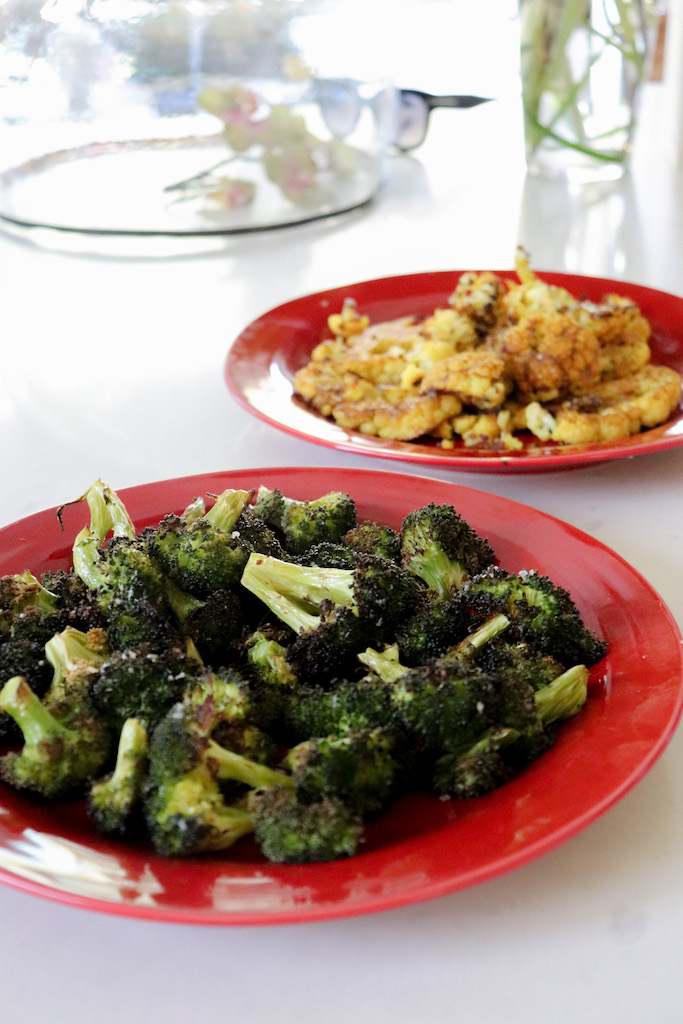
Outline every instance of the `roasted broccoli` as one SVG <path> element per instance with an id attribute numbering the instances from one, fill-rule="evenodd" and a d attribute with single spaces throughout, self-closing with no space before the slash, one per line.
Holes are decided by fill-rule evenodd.
<path id="1" fill-rule="evenodd" d="M 305 803 L 318 802 L 327 797 L 336 797 L 363 820 L 374 818 L 389 806 L 395 797 L 399 770 L 394 754 L 394 738 L 391 732 L 381 729 L 351 729 L 340 735 L 333 735 L 306 740 L 289 750 L 282 765 L 292 774 L 298 798 Z"/>
<path id="2" fill-rule="evenodd" d="M 121 730 L 118 743 L 116 761 L 113 771 L 93 783 L 88 791 L 86 801 L 86 813 L 100 834 L 122 839 L 129 838 L 140 834 L 142 829 L 141 802 L 146 776 L 148 741 L 148 731 L 139 719 L 131 718 L 126 720 Z"/>
<path id="3" fill-rule="evenodd" d="M 398 622 L 413 610 L 418 588 L 414 578 L 389 561 L 371 556 L 359 556 L 354 570 L 296 565 L 282 560 L 252 555 L 242 576 L 242 585 L 256 596 L 298 635 L 287 647 L 288 659 L 300 676 L 314 683 L 324 683 L 343 676 L 350 662 L 354 664 L 357 652 L 391 634 Z"/>
<path id="4" fill-rule="evenodd" d="M 398 563 L 401 557 L 401 543 L 399 534 L 389 526 L 372 521 L 362 521 L 342 537 L 342 544 L 352 550 L 362 554 L 370 554 L 385 558 Z"/>
<path id="5" fill-rule="evenodd" d="M 478 573 L 494 562 L 495 556 L 491 546 L 449 505 L 437 505 L 432 503 L 407 514 L 402 523 L 400 533 L 402 565 L 423 580 L 429 588 L 443 598 L 461 587 L 466 579 Z"/>
<path id="6" fill-rule="evenodd" d="M 112 727 L 119 730 L 127 718 L 138 718 L 149 727 L 181 698 L 185 690 L 204 669 L 192 649 L 171 646 L 159 651 L 144 643 L 136 646 L 112 651 L 101 665 L 91 687 L 92 699 L 99 712 Z"/>
<path id="7" fill-rule="evenodd" d="M 311 501 L 301 501 L 284 496 L 279 490 L 262 487 L 258 490 L 253 512 L 259 517 L 283 533 L 285 551 L 294 555 L 300 555 L 315 545 L 324 542 L 338 543 L 357 523 L 357 511 L 354 501 L 347 494 L 334 491 Z"/>
<path id="8" fill-rule="evenodd" d="M 180 590 L 206 600 L 214 591 L 229 589 L 237 585 L 250 553 L 255 550 L 262 550 L 267 553 L 280 553 L 279 545 L 274 535 L 253 516 L 246 517 L 245 510 L 252 492 L 241 490 L 229 489 L 222 492 L 208 511 L 188 522 L 184 517 L 173 514 L 167 515 L 155 529 L 148 528 L 142 532 L 150 555 L 164 573 Z"/>
<path id="9" fill-rule="evenodd" d="M 0 778 L 12 787 L 51 799 L 60 798 L 81 791 L 88 780 L 97 774 L 108 759 L 110 748 L 110 735 L 83 696 L 55 706 L 63 717 L 58 717 L 35 695 L 23 677 L 12 677 L 0 691 L 0 709 L 12 716 L 24 736 L 24 745 L 19 751 L 11 750 L 0 758 Z"/>
<path id="10" fill-rule="evenodd" d="M 213 591 L 204 600 L 180 590 L 170 579 L 166 581 L 167 597 L 183 633 L 191 639 L 200 655 L 207 664 L 222 665 L 234 660 L 241 645 L 244 622 L 242 607 L 236 592 L 225 589 Z"/>
<path id="11" fill-rule="evenodd" d="M 489 728 L 465 750 L 454 748 L 441 755 L 436 762 L 433 781 L 435 791 L 441 795 L 468 798 L 481 796 L 505 783 L 524 767 L 550 748 L 556 740 L 556 724 L 578 713 L 583 707 L 587 698 L 588 669 L 581 665 L 567 670 L 534 693 L 530 707 L 526 707 L 524 718 L 519 715 L 516 724 L 498 724 Z M 513 678 L 509 678 L 510 689 L 514 684 Z"/>
<path id="12" fill-rule="evenodd" d="M 265 857 L 272 862 L 296 864 L 335 860 L 353 856 L 356 852 L 363 835 L 363 825 L 359 817 L 337 798 L 325 796 L 320 802 L 303 803 L 292 790 L 278 787 L 256 792 L 249 800 L 255 839 Z"/>
<path id="13" fill-rule="evenodd" d="M 458 594 L 457 599 L 470 616 L 473 624 L 480 622 L 496 613 L 502 613 L 510 619 L 510 639 L 522 640 L 540 653 L 551 655 L 565 665 L 583 664 L 590 666 L 600 661 L 606 652 L 606 644 L 588 629 L 568 592 L 552 582 L 549 578 L 534 571 L 524 571 L 514 574 L 497 567 L 491 567 L 469 579 Z"/>
<path id="14" fill-rule="evenodd" d="M 228 804 L 221 788 L 223 782 L 238 782 L 250 790 L 275 786 L 292 786 L 289 776 L 222 747 L 211 737 L 215 721 L 211 706 L 205 703 L 177 702 L 156 725 L 151 736 L 149 754 L 149 777 L 146 800 L 146 818 L 148 831 L 157 852 L 172 856 L 182 856 L 226 848 L 242 835 L 251 831 L 251 815 L 245 807 Z"/>

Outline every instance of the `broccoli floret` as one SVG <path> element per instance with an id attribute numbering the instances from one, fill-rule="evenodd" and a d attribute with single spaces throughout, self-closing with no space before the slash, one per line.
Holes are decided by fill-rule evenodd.
<path id="1" fill-rule="evenodd" d="M 426 589 L 420 593 L 414 613 L 397 626 L 396 637 L 402 661 L 407 665 L 416 666 L 441 655 L 456 643 L 466 634 L 469 623 L 468 617 L 460 605 L 450 596 L 442 597 L 434 591 Z"/>
<path id="2" fill-rule="evenodd" d="M 590 666 L 601 660 L 607 649 L 606 643 L 593 634 L 584 623 L 578 610 L 567 591 L 553 583 L 549 578 L 534 571 L 523 571 L 517 574 L 507 572 L 497 567 L 492 567 L 470 578 L 456 598 L 471 616 L 474 624 L 496 613 L 502 613 L 510 619 L 510 640 L 522 640 L 542 654 L 551 655 L 565 665 L 583 664 Z"/>
<path id="3" fill-rule="evenodd" d="M 294 555 L 300 555 L 315 545 L 324 542 L 338 543 L 346 533 L 357 525 L 357 513 L 355 502 L 346 493 L 334 491 L 310 501 L 302 501 L 286 497 L 278 489 L 270 490 L 262 486 L 257 493 L 257 499 L 253 508 L 254 514 L 270 525 L 280 530 L 284 538 L 284 546 L 287 552 Z"/>
<path id="4" fill-rule="evenodd" d="M 178 629 L 169 604 L 164 578 L 145 550 L 140 538 L 114 537 L 105 548 L 100 547 L 91 534 L 82 532 L 74 546 L 74 569 L 91 590 L 105 621 L 111 649 L 119 649 L 145 642 L 160 650 L 177 639 Z"/>
<path id="5" fill-rule="evenodd" d="M 107 637 L 104 629 L 94 628 L 85 632 L 72 627 L 67 627 L 63 631 L 54 635 L 45 646 L 45 656 L 52 669 L 52 678 L 44 699 L 50 708 L 55 710 L 62 706 L 68 708 L 72 702 L 78 702 L 84 698 L 90 700 L 92 686 L 108 655 Z"/>
<path id="6" fill-rule="evenodd" d="M 254 525 L 254 517 L 247 518 L 244 512 L 252 492 L 241 490 L 228 489 L 220 494 L 207 512 L 188 523 L 181 515 L 169 514 L 161 521 L 156 529 L 147 528 L 143 533 L 150 555 L 165 575 L 183 591 L 204 599 L 217 590 L 229 590 L 238 583 L 250 553 L 263 547 L 266 552 L 279 552 L 279 545 L 271 531 L 263 530 L 263 524 Z"/>
<path id="7" fill-rule="evenodd" d="M 293 791 L 280 788 L 272 788 L 257 793 L 250 799 L 250 807 L 253 817 L 254 836 L 264 856 L 272 862 L 294 864 L 331 861 L 353 856 L 362 838 L 363 826 L 360 818 L 336 798 L 328 797 L 314 803 L 303 803 Z"/>
<path id="8" fill-rule="evenodd" d="M 290 703 L 286 722 L 289 735 L 295 743 L 311 737 L 345 733 L 351 730 L 380 728 L 398 729 L 399 720 L 387 688 L 365 678 L 349 680 L 339 680 L 327 689 L 316 686 L 298 687 L 296 699 Z"/>
<path id="9" fill-rule="evenodd" d="M 432 503 L 408 514 L 403 521 L 400 532 L 402 565 L 423 580 L 429 588 L 443 598 L 461 587 L 466 579 L 480 572 L 494 561 L 495 555 L 489 544 L 449 505 L 436 505 Z"/>
<path id="10" fill-rule="evenodd" d="M 141 804 L 147 765 L 148 735 L 147 730 L 141 721 L 130 717 L 123 725 L 119 739 L 115 766 L 112 772 L 93 783 L 87 795 L 85 811 L 99 833 L 119 839 L 127 839 L 139 834 L 142 828 Z"/>
<path id="11" fill-rule="evenodd" d="M 300 555 L 288 557 L 287 560 L 303 565 L 315 566 L 323 568 L 339 568 L 352 569 L 357 563 L 357 553 L 342 543 L 322 542 L 313 546 Z"/>
<path id="12" fill-rule="evenodd" d="M 179 700 L 192 681 L 202 672 L 203 666 L 190 649 L 171 647 L 157 651 L 146 643 L 133 647 L 112 651 L 102 664 L 92 683 L 92 699 L 100 714 L 118 731 L 127 718 L 138 718 L 148 726 L 154 723 L 174 704 Z"/>
<path id="13" fill-rule="evenodd" d="M 171 580 L 167 580 L 167 591 L 169 602 L 184 634 L 192 640 L 202 659 L 208 664 L 220 665 L 228 662 L 235 657 L 241 645 L 244 622 L 241 604 L 236 593 L 225 589 L 214 591 L 203 600 L 179 589 Z"/>
<path id="14" fill-rule="evenodd" d="M 391 697 L 405 725 L 425 748 L 438 752 L 455 748 L 466 750 L 490 726 L 496 724 L 495 714 L 498 691 L 494 680 L 474 664 L 463 664 L 456 660 L 435 659 L 423 665 L 411 668 L 394 682 L 391 688 Z"/>
<path id="15" fill-rule="evenodd" d="M 183 856 L 226 848 L 252 830 L 251 815 L 245 807 L 227 804 L 220 784 L 226 782 L 240 783 L 250 790 L 279 785 L 292 785 L 291 779 L 285 774 L 222 747 L 212 737 L 214 718 L 205 702 L 198 707 L 186 702 L 177 702 L 158 723 L 151 736 L 149 755 L 149 779 L 145 804 L 147 827 L 155 848 L 162 855 Z"/>
<path id="16" fill-rule="evenodd" d="M 242 579 L 243 586 L 257 597 L 298 635 L 288 646 L 288 659 L 302 678 L 318 684 L 343 677 L 350 661 L 356 667 L 355 654 L 366 646 L 379 642 L 393 631 L 398 623 L 413 610 L 418 586 L 412 576 L 386 560 L 370 556 L 359 556 L 354 570 L 297 565 L 277 559 L 253 555 L 247 564 Z"/>
<path id="17" fill-rule="evenodd" d="M 71 795 L 83 788 L 87 780 L 98 773 L 108 758 L 111 744 L 109 733 L 84 699 L 60 705 L 59 709 L 63 717 L 59 718 L 35 695 L 23 677 L 12 677 L 0 691 L 0 709 L 12 716 L 24 736 L 24 744 L 20 751 L 10 751 L 0 758 L 0 778 L 12 787 L 43 797 L 53 799 Z"/>
<path id="18" fill-rule="evenodd" d="M 504 784 L 525 766 L 550 748 L 556 740 L 556 724 L 578 713 L 584 707 L 587 697 L 588 671 L 585 666 L 574 666 L 535 692 L 524 681 L 517 692 L 523 694 L 527 686 L 533 695 L 530 707 L 525 697 L 520 697 L 518 712 L 524 699 L 524 712 L 515 716 L 508 703 L 508 722 L 487 729 L 466 751 L 455 749 L 448 751 L 436 760 L 433 782 L 435 791 L 441 795 L 469 798 L 481 796 Z M 508 694 L 513 693 L 514 679 L 510 676 L 504 680 L 508 685 Z"/>
<path id="19" fill-rule="evenodd" d="M 57 596 L 47 590 L 40 580 L 27 570 L 22 573 L 0 577 L 0 637 L 11 635 L 27 616 L 39 622 L 46 618 L 52 622 L 60 609 Z"/>
<path id="20" fill-rule="evenodd" d="M 247 667 L 250 673 L 253 717 L 258 724 L 268 731 L 277 730 L 281 732 L 290 715 L 290 706 L 296 706 L 298 699 L 298 680 L 296 672 L 287 659 L 287 650 L 285 645 L 281 642 L 284 638 L 281 631 L 266 628 L 253 632 L 247 639 L 245 645 Z"/>
<path id="21" fill-rule="evenodd" d="M 20 635 L 15 637 L 10 637 L 0 644 L 0 681 L 8 679 L 15 675 L 26 678 L 37 696 L 42 698 L 50 686 L 52 675 L 52 667 L 46 657 L 44 644 L 29 637 Z M 4 713 L 0 713 L 0 744 L 17 745 L 21 742 L 21 732 L 12 718 Z"/>
<path id="22" fill-rule="evenodd" d="M 390 527 L 373 521 L 363 521 L 344 535 L 342 539 L 343 545 L 361 554 L 370 554 L 399 563 L 401 556 L 401 542 L 399 533 Z"/>
<path id="23" fill-rule="evenodd" d="M 437 759 L 433 779 L 433 788 L 438 795 L 460 798 L 473 798 L 482 796 L 501 786 L 514 776 L 516 770 L 505 758 L 505 747 L 515 743 L 519 735 L 516 730 L 505 727 L 496 727 L 488 730 L 466 752 L 449 752 Z"/>
<path id="24" fill-rule="evenodd" d="M 283 764 L 292 774 L 298 798 L 305 803 L 319 802 L 325 797 L 336 797 L 363 820 L 374 818 L 389 806 L 396 795 L 396 785 L 399 773 L 394 756 L 394 741 L 391 733 L 381 729 L 356 729 L 337 736 L 333 735 L 309 739 L 292 748 L 287 754 Z"/>

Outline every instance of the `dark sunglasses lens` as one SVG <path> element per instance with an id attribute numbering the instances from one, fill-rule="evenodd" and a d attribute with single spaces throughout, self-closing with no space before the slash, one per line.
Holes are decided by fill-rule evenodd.
<path id="1" fill-rule="evenodd" d="M 423 143 L 427 133 L 429 110 L 428 105 L 422 97 L 415 93 L 404 91 L 398 93 L 398 106 L 396 123 L 395 144 L 399 149 L 407 151 L 418 147 Z"/>

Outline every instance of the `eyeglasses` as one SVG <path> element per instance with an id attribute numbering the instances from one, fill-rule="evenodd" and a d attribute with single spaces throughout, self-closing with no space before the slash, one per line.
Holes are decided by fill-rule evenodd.
<path id="1" fill-rule="evenodd" d="M 407 152 L 422 146 L 427 134 L 430 116 L 433 110 L 439 108 L 468 109 L 490 101 L 486 98 L 470 95 L 446 95 L 438 96 L 416 90 L 401 89 L 398 93 L 398 108 L 395 131 L 394 144 L 400 151 Z"/>
<path id="2" fill-rule="evenodd" d="M 394 133 L 391 142 L 400 152 L 408 152 L 417 148 L 424 142 L 427 134 L 431 112 L 438 108 L 467 109 L 489 101 L 488 98 L 470 95 L 434 95 L 423 91 L 410 89 L 398 89 L 396 93 L 396 108 L 394 112 Z M 374 99 L 369 100 L 363 97 L 360 83 L 347 79 L 322 79 L 315 82 L 315 96 L 328 130 L 337 138 L 345 138 L 353 132 L 359 120 L 362 107 L 366 105 L 374 106 Z"/>

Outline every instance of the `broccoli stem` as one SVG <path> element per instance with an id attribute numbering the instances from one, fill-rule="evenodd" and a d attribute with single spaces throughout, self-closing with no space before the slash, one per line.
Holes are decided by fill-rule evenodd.
<path id="1" fill-rule="evenodd" d="M 229 489 L 218 495 L 211 509 L 199 518 L 209 523 L 217 529 L 229 533 L 233 530 L 242 512 L 253 496 L 253 490 L 249 491 Z"/>
<path id="2" fill-rule="evenodd" d="M 378 651 L 372 648 L 368 648 L 358 656 L 360 662 L 371 670 L 382 681 L 386 683 L 393 683 L 403 676 L 407 670 L 405 666 L 400 663 L 398 643 L 389 646 L 382 651 Z"/>
<path id="3" fill-rule="evenodd" d="M 274 786 L 293 787 L 293 782 L 290 777 L 265 765 L 253 761 L 221 746 L 213 740 L 209 739 L 205 757 L 215 766 L 217 778 L 224 781 L 235 781 L 245 784 L 251 789 L 267 788 Z"/>
<path id="4" fill-rule="evenodd" d="M 510 626 L 510 621 L 504 614 L 495 614 L 473 632 L 466 637 L 446 654 L 446 657 L 460 656 L 475 653 L 478 649 L 503 632 Z"/>
<path id="5" fill-rule="evenodd" d="M 337 606 L 346 606 L 356 610 L 355 595 L 355 575 L 353 570 L 296 565 L 270 556 L 252 553 L 247 562 L 241 580 L 242 585 L 261 600 L 264 604 L 297 633 L 320 626 L 322 605 L 326 600 Z"/>
<path id="6" fill-rule="evenodd" d="M 130 718 L 125 721 L 120 734 L 116 760 L 113 772 L 108 779 L 96 784 L 103 789 L 108 789 L 113 792 L 119 790 L 126 791 L 133 780 L 139 776 L 141 761 L 147 756 L 148 742 L 148 734 L 147 730 L 141 721 L 135 718 Z"/>
<path id="7" fill-rule="evenodd" d="M 57 720 L 31 689 L 24 677 L 14 676 L 0 689 L 0 709 L 11 716 L 21 730 L 27 748 L 34 748 L 43 741 L 58 736 L 68 737 L 72 732 Z"/>
<path id="8" fill-rule="evenodd" d="M 587 698 L 588 669 L 583 665 L 577 665 L 567 670 L 546 686 L 536 692 L 535 699 L 539 714 L 544 725 L 548 725 L 554 722 L 571 717 L 579 712 L 586 702 Z"/>
<path id="9" fill-rule="evenodd" d="M 102 630 L 96 629 L 85 632 L 69 626 L 61 632 L 54 635 L 45 645 L 45 655 L 53 670 L 53 676 L 51 687 L 53 691 L 58 687 L 71 669 L 80 665 L 91 665 L 95 668 L 104 663 L 108 655 L 106 643 L 106 635 Z"/>

